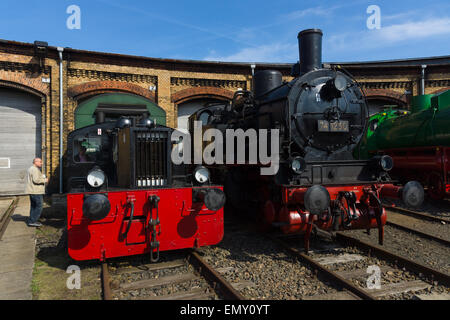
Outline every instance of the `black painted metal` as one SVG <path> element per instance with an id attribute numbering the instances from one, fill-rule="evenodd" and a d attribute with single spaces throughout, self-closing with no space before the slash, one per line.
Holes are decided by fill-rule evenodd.
<path id="1" fill-rule="evenodd" d="M 131 151 L 131 156 L 134 161 L 134 171 L 135 173 L 133 179 L 134 183 L 133 187 L 141 188 L 142 187 L 159 187 L 166 186 L 169 182 L 171 173 L 169 169 L 168 161 L 168 152 L 170 152 L 169 129 L 157 129 L 137 128 L 130 131 L 134 138 L 135 144 Z"/>
<path id="2" fill-rule="evenodd" d="M 85 197 L 84 200 L 82 210 L 83 208 L 83 216 L 90 220 L 95 221 L 101 220 L 105 218 L 108 214 L 111 208 L 109 200 L 107 195 L 98 193 L 99 194 L 93 194 Z"/>
<path id="3" fill-rule="evenodd" d="M 67 145 L 68 145 L 66 157 L 67 161 L 65 173 L 66 185 L 66 192 L 91 192 L 106 191 L 108 187 L 115 188 L 167 187 L 173 183 L 172 176 L 172 164 L 170 160 L 171 146 L 170 136 L 173 129 L 161 125 L 141 126 L 134 126 L 131 122 L 124 127 L 115 122 L 103 122 L 82 128 L 69 133 Z M 91 139 L 101 139 L 101 150 L 97 154 L 96 158 L 84 163 L 75 161 L 77 139 Z M 86 179 L 87 174 L 95 165 L 105 172 L 108 183 L 98 188 L 93 188 L 87 184 Z M 179 167 L 184 170 L 185 165 L 179 165 Z M 122 179 L 125 174 L 127 179 Z"/>
<path id="4" fill-rule="evenodd" d="M 254 79 L 254 90 L 255 98 L 270 91 L 271 90 L 276 88 L 282 84 L 282 76 L 281 72 L 274 70 L 263 70 L 265 71 L 260 71 L 255 74 Z"/>
<path id="5" fill-rule="evenodd" d="M 323 32 L 319 29 L 308 29 L 301 31 L 298 35 L 299 50 L 300 62 L 300 75 L 311 71 L 322 68 L 322 38 Z"/>
<path id="6" fill-rule="evenodd" d="M 363 183 L 393 182 L 388 174 L 368 161 L 355 161 L 353 155 L 353 151 L 363 136 L 367 126 L 368 108 L 362 89 L 351 75 L 336 68 L 323 67 L 321 61 L 321 51 L 322 31 L 318 29 L 309 29 L 300 32 L 298 36 L 300 57 L 299 76 L 287 83 L 281 83 L 279 78 L 274 77 L 273 71 L 262 71 L 255 75 L 256 81 L 254 94 L 235 93 L 244 98 L 238 99 L 231 112 L 225 108 L 210 111 L 214 114 L 211 125 L 223 131 L 230 128 L 279 130 L 280 136 L 279 154 L 280 158 L 280 167 L 273 180 L 276 185 L 309 186 L 316 184 L 331 185 Z M 298 156 L 303 157 L 308 167 L 302 172 L 295 173 L 290 167 L 291 160 Z M 321 90 L 328 85 L 334 90 Z"/>
<path id="7" fill-rule="evenodd" d="M 96 113 L 96 124 L 99 124 L 105 122 L 105 113 L 103 111 L 99 111 L 97 112 Z"/>
<path id="8" fill-rule="evenodd" d="M 223 191 L 219 189 L 215 188 L 203 188 L 199 189 L 193 189 L 193 200 L 206 204 L 205 205 L 209 210 L 216 211 L 223 207 L 225 204 L 225 195 Z"/>

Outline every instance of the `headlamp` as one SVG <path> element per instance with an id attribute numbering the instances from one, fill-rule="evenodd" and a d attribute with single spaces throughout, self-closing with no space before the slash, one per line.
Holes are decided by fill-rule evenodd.
<path id="1" fill-rule="evenodd" d="M 291 160 L 290 166 L 294 173 L 299 174 L 306 170 L 306 161 L 301 157 L 296 157 Z"/>
<path id="2" fill-rule="evenodd" d="M 194 171 L 194 177 L 197 182 L 201 184 L 208 182 L 210 178 L 210 173 L 208 169 L 206 167 L 202 166 L 197 166 Z"/>
<path id="3" fill-rule="evenodd" d="M 383 155 L 380 159 L 379 163 L 381 168 L 385 171 L 389 171 L 393 168 L 394 164 L 393 158 L 388 155 Z"/>
<path id="4" fill-rule="evenodd" d="M 103 185 L 105 181 L 106 178 L 104 173 L 101 169 L 97 168 L 95 168 L 90 171 L 89 172 L 86 179 L 87 179 L 88 184 L 92 187 L 99 187 Z"/>

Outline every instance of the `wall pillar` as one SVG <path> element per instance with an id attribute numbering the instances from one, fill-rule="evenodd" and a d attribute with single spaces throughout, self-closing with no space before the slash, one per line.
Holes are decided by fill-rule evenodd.
<path id="1" fill-rule="evenodd" d="M 171 77 L 169 71 L 162 71 L 158 74 L 157 85 L 157 104 L 161 107 L 166 111 L 166 124 L 168 127 L 177 128 L 177 117 L 175 105 L 171 100 Z"/>

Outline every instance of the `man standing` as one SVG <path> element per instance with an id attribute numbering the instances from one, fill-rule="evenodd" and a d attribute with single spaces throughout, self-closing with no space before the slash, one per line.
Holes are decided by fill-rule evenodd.
<path id="1" fill-rule="evenodd" d="M 28 170 L 25 193 L 30 194 L 30 216 L 27 222 L 28 226 L 37 227 L 43 226 L 38 221 L 42 211 L 43 199 L 43 194 L 45 194 L 45 183 L 47 182 L 47 178 L 41 173 L 40 169 L 42 166 L 42 161 L 40 158 L 36 158 L 33 160 L 33 164 Z"/>

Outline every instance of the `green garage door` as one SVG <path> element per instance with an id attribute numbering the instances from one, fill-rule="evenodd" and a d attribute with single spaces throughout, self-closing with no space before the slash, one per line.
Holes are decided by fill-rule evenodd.
<path id="1" fill-rule="evenodd" d="M 75 128 L 78 129 L 90 125 L 95 124 L 96 112 L 97 108 L 103 108 L 121 110 L 120 114 L 114 114 L 106 115 L 106 121 L 112 121 L 121 115 L 132 115 L 136 109 L 143 108 L 147 110 L 151 119 L 155 119 L 157 124 L 166 125 L 166 114 L 163 109 L 153 102 L 145 98 L 131 94 L 119 93 L 114 93 L 110 94 L 101 94 L 80 103 L 75 112 Z"/>

